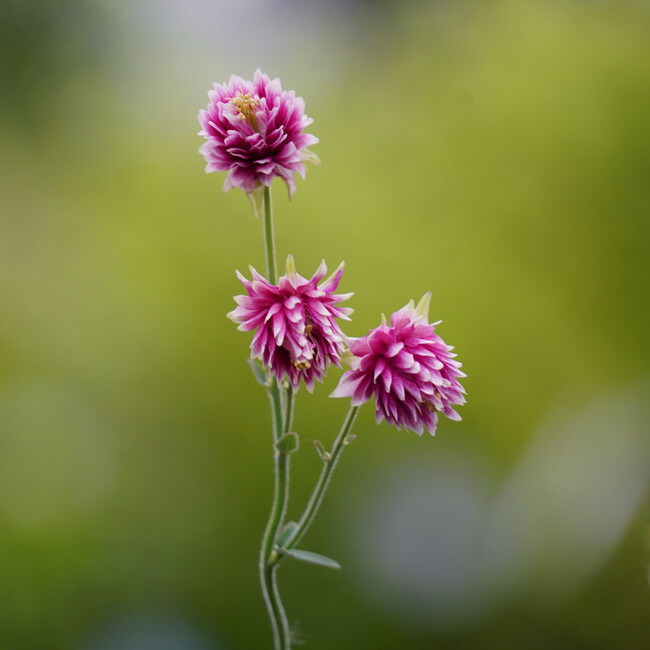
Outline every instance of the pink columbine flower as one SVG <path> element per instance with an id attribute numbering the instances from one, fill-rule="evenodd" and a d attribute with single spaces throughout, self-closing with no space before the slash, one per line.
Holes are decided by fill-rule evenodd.
<path id="1" fill-rule="evenodd" d="M 343 262 L 330 277 L 320 284 L 327 271 L 324 260 L 309 281 L 297 273 L 293 259 L 291 255 L 287 259 L 286 274 L 279 279 L 278 287 L 272 284 L 251 267 L 252 281 L 248 280 L 237 271 L 237 276 L 246 289 L 247 295 L 235 296 L 236 308 L 227 316 L 239 325 L 238 329 L 245 331 L 256 330 L 251 346 L 251 356 L 261 360 L 264 366 L 279 380 L 287 378 L 294 388 L 298 389 L 302 378 L 309 391 L 313 390 L 315 380 L 321 381 L 329 364 L 340 366 L 340 357 L 344 350 L 344 335 L 335 319 L 348 319 L 352 309 L 336 306 L 340 302 L 349 298 L 353 294 L 334 294 L 343 272 Z"/>
<path id="2" fill-rule="evenodd" d="M 460 369 L 461 364 L 454 360 L 452 349 L 434 331 L 436 323 L 428 324 L 428 313 L 431 293 L 426 293 L 416 308 L 413 301 L 392 315 L 389 324 L 383 318 L 383 323 L 364 337 L 349 340 L 351 370 L 345 372 L 332 397 L 351 397 L 353 406 L 360 405 L 375 396 L 377 423 L 384 419 L 399 429 L 403 427 L 421 435 L 425 427 L 431 435 L 435 434 L 439 412 L 454 420 L 462 419 L 451 406 L 463 404 L 465 390 L 457 379 L 466 376 Z"/>
<path id="3" fill-rule="evenodd" d="M 305 114 L 305 102 L 292 91 L 283 91 L 279 78 L 272 80 L 258 69 L 252 82 L 233 75 L 227 83 L 217 84 L 208 92 L 209 102 L 206 110 L 201 110 L 198 117 L 201 128 L 199 134 L 207 139 L 199 150 L 206 160 L 206 172 L 221 171 L 229 172 L 224 184 L 224 192 L 237 186 L 250 195 L 270 186 L 273 179 L 278 176 L 284 181 L 291 195 L 295 190 L 295 173 L 305 178 L 307 161 L 318 163 L 318 157 L 306 148 L 318 142 L 318 137 L 302 132 L 314 121 Z"/>

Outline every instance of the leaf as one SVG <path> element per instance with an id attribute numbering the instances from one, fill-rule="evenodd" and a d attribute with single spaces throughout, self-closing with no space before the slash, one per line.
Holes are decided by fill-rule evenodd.
<path id="1" fill-rule="evenodd" d="M 315 446 L 318 454 L 321 459 L 325 462 L 329 462 L 331 459 L 331 454 L 325 450 L 324 444 L 318 440 L 312 440 Z"/>
<path id="2" fill-rule="evenodd" d="M 280 548 L 279 551 L 282 554 L 303 562 L 309 563 L 335 569 L 340 569 L 341 565 L 334 560 L 320 554 L 304 550 L 294 549 L 289 550 Z"/>
<path id="3" fill-rule="evenodd" d="M 260 187 L 246 193 L 247 197 L 248 198 L 255 217 L 259 218 L 262 216 L 262 212 L 264 196 L 264 191 L 262 187 Z"/>
<path id="4" fill-rule="evenodd" d="M 286 543 L 291 537 L 298 527 L 298 523 L 294 521 L 290 521 L 283 527 L 278 537 L 276 546 L 277 545 L 281 550 Z"/>
<path id="5" fill-rule="evenodd" d="M 299 438 L 297 433 L 293 432 L 288 432 L 281 437 L 275 444 L 276 449 L 282 453 L 289 454 L 297 450 L 299 446 Z"/>
<path id="6" fill-rule="evenodd" d="M 247 363 L 252 371 L 254 376 L 258 383 L 266 387 L 270 385 L 268 376 L 261 366 L 253 360 L 249 359 L 248 358 Z"/>

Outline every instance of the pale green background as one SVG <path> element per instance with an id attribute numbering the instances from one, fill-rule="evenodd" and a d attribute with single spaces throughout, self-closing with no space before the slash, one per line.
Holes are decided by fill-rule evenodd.
<path id="1" fill-rule="evenodd" d="M 318 522 L 302 544 L 340 560 L 343 572 L 288 564 L 280 576 L 290 617 L 309 649 L 641 649 L 648 638 L 648 320 L 650 161 L 650 8 L 642 0 L 398 3 L 194 2 L 39 2 L 6 2 L 0 12 L 0 647 L 7 650 L 182 650 L 267 648 L 270 637 L 257 584 L 256 555 L 270 499 L 271 461 L 265 397 L 244 365 L 250 339 L 224 318 L 240 288 L 233 270 L 263 265 L 260 228 L 241 193 L 219 194 L 223 176 L 203 173 L 196 118 L 211 83 L 261 67 L 306 98 L 322 166 L 311 169 L 290 204 L 280 184 L 275 189 L 279 256 L 294 253 L 300 273 L 310 274 L 324 257 L 332 268 L 346 260 L 341 290 L 355 292 L 349 335 L 361 335 L 410 299 L 432 290 L 432 317 L 465 366 L 468 397 L 461 423 L 442 421 L 435 439 L 375 426 L 370 404 L 364 408 Z M 341 373 L 335 370 L 313 396 L 299 393 L 295 425 L 304 442 L 295 459 L 293 516 L 297 515 L 319 468 L 311 439 L 331 440 L 347 405 L 327 397 Z"/>

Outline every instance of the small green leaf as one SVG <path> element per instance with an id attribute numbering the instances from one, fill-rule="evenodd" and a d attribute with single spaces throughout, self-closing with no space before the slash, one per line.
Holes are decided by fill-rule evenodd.
<path id="1" fill-rule="evenodd" d="M 262 210 L 264 197 L 264 192 L 262 186 L 246 193 L 247 197 L 248 198 L 255 217 L 260 218 L 262 214 Z"/>
<path id="2" fill-rule="evenodd" d="M 318 440 L 312 440 L 315 446 L 318 454 L 321 459 L 325 462 L 329 462 L 331 459 L 331 454 L 325 450 L 324 444 Z"/>
<path id="3" fill-rule="evenodd" d="M 281 437 L 275 444 L 276 449 L 282 453 L 289 454 L 297 450 L 299 446 L 299 438 L 297 433 L 293 432 L 288 432 Z"/>
<path id="4" fill-rule="evenodd" d="M 256 380 L 263 386 L 268 387 L 270 384 L 268 375 L 258 363 L 248 358 L 247 363 L 251 369 Z"/>
<path id="5" fill-rule="evenodd" d="M 291 537 L 298 527 L 298 523 L 294 521 L 290 521 L 283 527 L 278 537 L 277 541 L 277 545 L 281 550 L 286 543 Z"/>
<path id="6" fill-rule="evenodd" d="M 289 550 L 280 548 L 279 551 L 282 554 L 297 560 L 330 568 L 336 569 L 340 569 L 341 565 L 334 560 L 320 554 L 304 550 L 294 549 Z"/>
<path id="7" fill-rule="evenodd" d="M 323 459 L 323 457 L 326 452 L 324 446 L 321 441 L 317 440 L 313 440 L 313 443 L 315 447 L 320 458 Z"/>

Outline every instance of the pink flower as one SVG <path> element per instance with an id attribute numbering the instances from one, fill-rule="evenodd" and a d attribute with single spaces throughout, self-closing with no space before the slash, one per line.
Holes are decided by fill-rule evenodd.
<path id="1" fill-rule="evenodd" d="M 392 315 L 389 324 L 385 320 L 378 328 L 371 330 L 367 336 L 350 340 L 351 370 L 344 373 L 332 397 L 351 397 L 353 406 L 360 405 L 375 396 L 377 423 L 384 419 L 399 429 L 403 427 L 421 435 L 425 427 L 431 435 L 435 434 L 439 412 L 454 420 L 462 419 L 451 406 L 463 404 L 465 390 L 457 379 L 465 376 L 450 347 L 435 333 L 434 328 L 438 323 L 428 324 L 428 313 L 431 293 L 426 293 L 415 309 L 413 301 Z"/>
<path id="2" fill-rule="evenodd" d="M 201 110 L 198 117 L 201 128 L 199 134 L 207 139 L 199 150 L 206 160 L 206 172 L 229 171 L 223 187 L 224 191 L 237 187 L 250 194 L 269 186 L 275 177 L 280 177 L 286 184 L 291 195 L 295 190 L 295 173 L 305 178 L 306 170 L 305 161 L 318 162 L 318 158 L 306 148 L 318 142 L 318 138 L 302 131 L 314 121 L 304 114 L 304 100 L 291 91 L 283 91 L 279 78 L 272 80 L 258 69 L 252 82 L 233 75 L 227 83 L 214 85 L 214 89 L 208 92 L 209 102 L 206 110 Z"/>
<path id="3" fill-rule="evenodd" d="M 348 320 L 352 309 L 335 306 L 340 302 L 349 298 L 352 294 L 334 294 L 343 272 L 343 264 L 326 280 L 320 284 L 327 270 L 324 260 L 310 280 L 296 273 L 293 257 L 288 256 L 286 274 L 279 279 L 278 287 L 272 284 L 251 267 L 252 281 L 247 280 L 237 271 L 237 276 L 246 289 L 247 295 L 235 296 L 236 308 L 227 316 L 239 325 L 238 329 L 245 331 L 256 330 L 251 346 L 251 356 L 261 360 L 264 365 L 279 381 L 286 377 L 296 390 L 302 378 L 309 391 L 313 390 L 315 380 L 321 381 L 330 362 L 340 367 L 340 358 L 344 348 L 344 337 L 336 318 Z"/>

